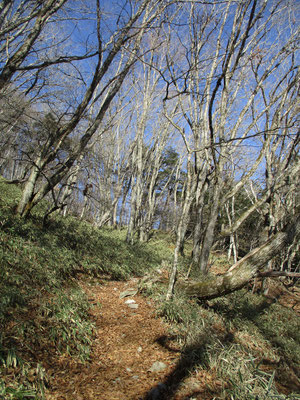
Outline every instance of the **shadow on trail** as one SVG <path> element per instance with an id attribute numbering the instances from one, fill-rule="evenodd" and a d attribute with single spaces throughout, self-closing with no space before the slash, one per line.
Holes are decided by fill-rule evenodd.
<path id="1" fill-rule="evenodd" d="M 186 378 L 188 378 L 197 366 L 207 367 L 209 363 L 208 347 L 212 341 L 212 337 L 208 335 L 200 335 L 193 344 L 186 346 L 181 356 L 172 372 L 161 382 L 150 390 L 142 399 L 145 400 L 169 400 L 173 399 L 179 389 L 180 389 Z M 201 395 L 203 400 L 212 398 L 220 393 L 210 389 L 204 384 L 202 386 L 200 381 L 199 388 L 190 388 L 189 397 L 197 396 Z M 174 337 L 162 336 L 155 341 L 170 351 L 174 351 L 169 343 Z M 223 341 L 230 341 L 231 339 L 227 334 Z"/>
<path id="2" fill-rule="evenodd" d="M 268 316 L 271 311 L 273 316 L 283 318 L 282 313 L 274 313 L 273 307 L 276 306 L 276 301 L 264 298 L 257 298 L 256 303 L 252 303 L 248 298 L 237 297 L 234 301 L 224 301 L 224 299 L 220 299 L 209 306 L 215 313 L 220 315 L 224 320 L 224 331 L 216 330 L 212 331 L 209 329 L 205 332 L 195 337 L 193 342 L 185 347 L 176 365 L 170 373 L 161 382 L 146 393 L 142 400 L 172 400 L 182 393 L 183 398 L 200 398 L 203 400 L 209 400 L 222 395 L 223 389 L 219 386 L 214 384 L 214 377 L 209 373 L 210 367 L 210 357 L 214 348 L 214 344 L 217 340 L 222 344 L 223 348 L 229 348 L 236 343 L 235 333 L 232 327 L 246 329 L 249 323 L 253 324 L 259 331 L 266 340 L 268 340 L 279 350 L 281 367 L 278 362 L 268 365 L 268 358 L 262 358 L 261 362 L 269 367 L 280 369 L 280 376 L 277 377 L 277 381 L 286 387 L 283 367 L 291 363 L 291 359 L 286 359 L 285 352 L 278 336 L 274 331 L 276 328 L 276 321 L 270 321 Z M 174 352 L 173 344 L 176 336 L 160 336 L 156 342 L 169 351 Z M 196 369 L 203 369 L 204 374 L 199 374 L 196 382 L 191 380 L 185 382 L 192 374 Z M 291 370 L 289 367 L 288 371 L 290 375 L 289 392 L 293 391 L 297 391 L 297 383 L 292 383 Z M 289 332 L 291 338 L 296 338 L 296 332 Z M 286 327 L 292 322 L 286 317 Z M 186 383 L 183 394 L 182 387 Z M 203 376 L 203 381 L 201 381 L 201 376 Z"/>

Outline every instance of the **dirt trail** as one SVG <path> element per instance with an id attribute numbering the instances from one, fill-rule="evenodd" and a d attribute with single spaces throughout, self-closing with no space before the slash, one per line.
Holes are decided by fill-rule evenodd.
<path id="1" fill-rule="evenodd" d="M 47 395 L 47 400 L 136 400 L 156 397 L 149 396 L 158 384 L 162 383 L 170 377 L 180 357 L 180 349 L 171 341 L 165 346 L 166 339 L 168 334 L 168 326 L 155 316 L 154 307 L 148 299 L 138 294 L 134 296 L 138 309 L 130 309 L 125 303 L 125 299 L 120 299 L 120 293 L 136 284 L 133 280 L 129 282 L 109 282 L 103 285 L 92 286 L 84 285 L 84 289 L 87 293 L 92 304 L 91 311 L 96 327 L 96 337 L 93 343 L 91 362 L 85 364 L 76 362 L 70 358 L 61 358 L 59 364 L 52 369 L 52 374 L 55 378 L 51 385 L 51 391 Z M 151 372 L 150 368 L 156 361 L 161 361 L 166 365 L 166 369 L 160 372 Z M 157 399 L 170 398 L 167 393 L 163 394 L 166 387 L 164 384 Z M 171 398 L 185 399 L 190 397 L 181 397 L 178 393 Z"/>
<path id="2" fill-rule="evenodd" d="M 128 282 L 119 282 L 111 281 L 96 285 L 82 284 L 82 287 L 87 294 L 91 305 L 90 313 L 96 327 L 90 362 L 82 363 L 68 356 L 62 356 L 52 364 L 50 359 L 47 370 L 51 377 L 49 389 L 45 396 L 47 400 L 196 400 L 211 400 L 220 392 L 222 384 L 214 375 L 214 371 L 201 370 L 190 372 L 189 360 L 181 357 L 180 347 L 174 338 L 169 334 L 169 326 L 155 315 L 155 308 L 150 299 L 138 294 L 132 297 L 138 305 L 138 309 L 131 309 L 125 302 L 128 297 L 121 299 L 120 294 L 127 289 L 136 287 L 138 281 L 134 279 Z M 153 372 L 149 370 L 156 361 L 165 363 L 165 369 L 159 372 Z"/>

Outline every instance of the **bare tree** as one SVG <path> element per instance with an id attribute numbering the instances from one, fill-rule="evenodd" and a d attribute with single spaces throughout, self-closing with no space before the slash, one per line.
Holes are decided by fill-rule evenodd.
<path id="1" fill-rule="evenodd" d="M 3 64 L 0 73 L 0 90 L 6 87 L 10 82 L 14 74 L 20 69 L 23 62 L 28 57 L 33 46 L 37 41 L 42 31 L 49 20 L 68 0 L 49 0 L 42 2 L 35 2 L 23 0 L 21 2 L 15 1 L 9 1 L 3 2 L 0 11 L 0 54 Z M 31 66 L 26 68 L 34 69 L 38 66 Z"/>
<path id="2" fill-rule="evenodd" d="M 162 160 L 162 154 L 168 139 L 169 133 L 168 129 L 169 123 L 161 123 L 161 115 L 159 111 L 163 90 L 160 86 L 161 73 L 165 68 L 163 55 L 164 49 L 161 44 L 164 37 L 153 35 L 143 44 L 146 48 L 150 47 L 152 50 L 144 55 L 141 59 L 142 63 L 141 70 L 137 70 L 134 74 L 133 79 L 134 83 L 133 88 L 135 92 L 135 102 L 136 106 L 133 111 L 135 115 L 133 120 L 137 119 L 132 157 L 132 164 L 133 168 L 131 180 L 131 200 L 130 217 L 128 226 L 127 237 L 127 242 L 133 242 L 134 233 L 138 232 L 140 241 L 146 241 L 153 223 L 154 212 L 156 204 L 156 197 L 155 186 L 159 170 Z M 148 134 L 147 130 L 152 132 L 151 140 L 147 139 Z"/>
<path id="3" fill-rule="evenodd" d="M 125 78 L 136 59 L 140 43 L 145 33 L 162 12 L 166 4 L 162 1 L 145 0 L 138 4 L 136 9 L 132 8 L 132 13 L 122 27 L 118 29 L 104 42 L 101 24 L 101 11 L 99 1 L 97 1 L 97 23 L 98 57 L 91 82 L 86 88 L 81 101 L 69 118 L 46 143 L 41 153 L 36 160 L 24 190 L 22 198 L 17 208 L 17 212 L 22 216 L 26 216 L 36 204 L 60 182 L 86 147 L 90 140 L 97 131 L 113 99 L 120 89 Z M 36 191 L 36 184 L 46 166 L 51 162 L 66 139 L 78 126 L 91 102 L 97 102 L 97 111 L 81 136 L 78 143 L 62 165 L 58 165 L 53 174 L 47 177 L 46 182 Z"/>
<path id="4" fill-rule="evenodd" d="M 279 2 L 268 4 L 253 0 L 236 3 L 230 1 L 221 5 L 211 4 L 204 6 L 193 3 L 189 4 L 189 33 L 187 37 L 178 33 L 181 51 L 181 62 L 170 55 L 168 62 L 168 71 L 166 100 L 177 97 L 183 120 L 172 121 L 181 134 L 190 159 L 193 155 L 194 160 L 190 175 L 190 201 L 184 205 L 189 209 L 181 216 L 186 219 L 193 201 L 197 210 L 194 232 L 193 262 L 203 274 L 208 271 L 208 261 L 211 248 L 214 241 L 216 222 L 223 202 L 232 199 L 261 165 L 267 149 L 269 137 L 282 136 L 290 143 L 293 154 L 290 158 L 285 152 L 286 159 L 294 159 L 295 137 L 291 137 L 294 126 L 283 117 L 289 109 L 294 116 L 295 104 L 295 89 L 299 80 L 294 61 L 294 57 L 297 46 L 297 26 L 287 26 L 291 33 L 269 46 L 268 41 L 283 14 L 289 16 L 290 6 Z M 244 144 L 257 145 L 257 136 L 260 141 L 260 151 L 255 154 L 241 178 L 229 192 L 224 192 L 225 165 Z M 206 222 L 203 217 L 205 195 L 209 195 L 209 205 L 206 209 L 207 215 Z M 168 293 L 170 298 L 176 274 L 175 263 Z M 267 126 L 263 126 L 265 120 L 270 120 L 270 115 L 280 123 L 274 127 L 269 121 Z M 281 30 L 285 25 L 285 21 L 281 19 Z M 270 197 L 269 190 L 263 201 Z M 180 235 L 184 239 L 185 229 Z M 269 47 L 267 52 L 261 50 Z M 282 175 L 279 171 L 277 177 Z"/>

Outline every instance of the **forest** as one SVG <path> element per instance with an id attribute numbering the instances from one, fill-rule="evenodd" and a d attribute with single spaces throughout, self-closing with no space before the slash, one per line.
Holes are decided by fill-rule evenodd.
<path id="1" fill-rule="evenodd" d="M 160 316 L 186 322 L 186 317 L 175 317 L 179 292 L 188 301 L 208 307 L 226 296 L 233 298 L 252 291 L 253 296 L 269 296 L 276 284 L 291 293 L 298 290 L 300 229 L 299 38 L 300 3 L 295 0 L 68 0 L 3 0 L 0 5 L 0 185 L 2 253 L 0 322 L 21 317 L 19 307 L 27 307 L 27 319 L 40 290 L 46 298 L 55 287 L 61 291 L 81 274 L 93 279 L 100 274 L 107 275 L 116 280 L 139 276 L 149 280 L 146 292 L 157 289 L 165 307 Z M 6 361 L 20 346 L 19 339 L 13 339 L 10 323 L 0 335 L 0 368 L 20 367 L 17 361 Z M 0 396 L 3 387 L 3 398 L 34 398 L 29 391 L 20 397 L 12 391 L 9 378 L 2 380 L 0 375 Z M 207 399 L 270 398 L 232 394 L 223 390 L 222 395 L 208 395 Z M 52 251 L 57 260 L 52 272 L 41 271 Z M 31 280 L 34 294 L 23 293 L 22 286 L 29 290 Z M 223 267 L 216 271 L 217 260 L 223 260 Z M 102 233 L 107 247 L 100 244 Z M 25 266 L 20 266 L 22 256 L 26 259 Z M 160 265 L 163 273 L 153 273 Z M 55 340 L 64 342 L 57 332 Z M 110 272 L 106 263 L 112 262 Z M 116 244 L 114 256 L 112 243 Z"/>

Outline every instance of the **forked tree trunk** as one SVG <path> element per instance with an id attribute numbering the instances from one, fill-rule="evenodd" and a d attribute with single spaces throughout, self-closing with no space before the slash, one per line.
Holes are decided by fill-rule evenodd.
<path id="1" fill-rule="evenodd" d="M 174 252 L 174 257 L 172 269 L 170 273 L 169 283 L 166 296 L 166 300 L 170 300 L 173 295 L 175 283 L 177 278 L 178 262 L 180 252 L 181 252 L 188 225 L 189 219 L 189 215 L 193 199 L 194 199 L 195 188 L 197 183 L 196 182 L 195 176 L 192 176 L 192 170 L 190 162 L 190 156 L 189 154 L 187 171 L 188 170 L 186 186 L 186 192 L 181 214 L 177 228 L 176 237 L 176 244 Z"/>
<path id="2" fill-rule="evenodd" d="M 290 245 L 294 239 L 300 238 L 300 215 L 298 214 L 297 218 L 285 227 L 283 231 L 279 232 L 261 246 L 255 249 L 231 267 L 228 272 L 220 276 L 204 278 L 202 281 L 190 283 L 186 283 L 178 282 L 177 287 L 181 288 L 190 296 L 203 300 L 216 298 L 230 293 L 240 289 L 249 283 L 249 281 L 260 273 L 260 272 L 268 262 L 270 260 L 281 252 L 285 247 Z"/>
<path id="3" fill-rule="evenodd" d="M 41 158 L 39 157 L 36 161 L 35 165 L 33 166 L 29 177 L 24 187 L 21 199 L 18 204 L 16 210 L 17 214 L 21 216 L 25 216 L 27 212 L 27 211 L 31 206 L 31 202 L 34 196 L 34 192 L 36 184 L 40 174 L 40 170 Z"/>
<path id="4" fill-rule="evenodd" d="M 219 210 L 219 201 L 221 193 L 222 188 L 222 184 L 220 178 L 216 181 L 211 202 L 212 203 L 209 215 L 209 220 L 203 237 L 201 250 L 199 260 L 199 268 L 201 273 L 205 274 L 209 271 L 208 263 L 211 249 L 213 244 L 214 238 L 214 234 L 218 216 Z"/>
<path id="5" fill-rule="evenodd" d="M 203 236 L 203 214 L 205 203 L 205 195 L 209 187 L 207 176 L 207 172 L 200 177 L 198 179 L 198 185 L 196 193 L 195 205 L 196 211 L 195 225 L 194 228 L 193 237 L 192 264 L 198 269 L 200 259 L 201 251 L 201 243 Z"/>

